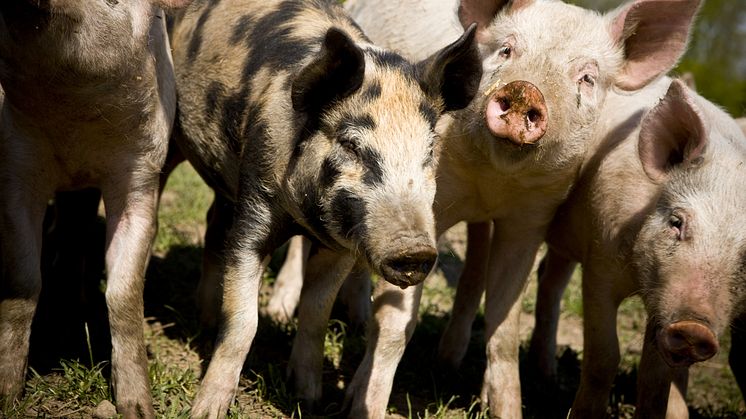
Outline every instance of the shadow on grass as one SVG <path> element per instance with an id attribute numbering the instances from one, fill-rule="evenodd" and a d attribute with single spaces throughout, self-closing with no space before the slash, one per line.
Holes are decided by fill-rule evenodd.
<path id="1" fill-rule="evenodd" d="M 42 374 L 59 367 L 59 359 L 77 359 L 86 364 L 109 360 L 111 347 L 102 283 L 103 275 L 103 222 L 99 221 L 58 235 L 75 235 L 77 247 L 65 246 L 62 241 L 45 241 L 45 272 L 43 289 L 33 328 L 30 365 Z M 478 417 L 479 411 L 476 400 L 479 396 L 485 361 L 484 319 L 480 315 L 474 325 L 472 338 L 462 367 L 454 372 L 446 372 L 437 364 L 436 353 L 440 334 L 448 320 L 445 316 L 426 314 L 421 320 L 399 366 L 389 404 L 392 409 L 405 416 L 418 417 L 441 410 L 444 406 L 464 412 L 459 417 Z M 145 288 L 145 315 L 148 320 L 171 326 L 163 329 L 167 338 L 190 344 L 204 360 L 209 358 L 214 334 L 200 331 L 198 312 L 194 297 L 200 273 L 202 248 L 198 246 L 172 246 L 163 257 L 151 257 Z M 259 403 L 270 404 L 287 416 L 298 416 L 290 385 L 284 380 L 295 327 L 275 324 L 261 317 L 259 328 L 243 370 L 242 383 L 248 386 L 247 391 L 259 392 Z M 579 381 L 580 354 L 566 348 L 558 358 L 558 383 L 539 385 L 540 381 L 531 379 L 531 370 L 521 349 L 521 366 L 524 418 L 565 418 Z M 305 417 L 337 417 L 344 401 L 344 386 L 349 383 L 366 349 L 362 330 L 348 330 L 344 324 L 344 310 L 335 310 L 332 316 L 342 321 L 332 324 L 331 333 L 336 335 L 342 354 L 337 362 L 327 357 L 323 367 L 323 399 L 313 412 L 303 411 Z M 610 403 L 612 417 L 631 418 L 635 395 L 636 370 L 621 371 L 616 379 Z M 738 417 L 731 413 L 691 410 L 691 418 Z M 84 280 L 76 280 L 82 265 L 85 269 Z M 85 260 L 83 264 L 74 255 L 82 250 Z"/>

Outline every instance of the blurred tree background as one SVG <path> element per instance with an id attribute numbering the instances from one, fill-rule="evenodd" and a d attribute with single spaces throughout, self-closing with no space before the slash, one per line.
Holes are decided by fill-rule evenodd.
<path id="1" fill-rule="evenodd" d="M 679 75 L 689 72 L 693 75 L 698 92 L 726 109 L 734 117 L 746 116 L 746 0 L 703 0 L 703 4 L 696 22 L 688 50 L 678 67 L 673 72 Z M 571 3 L 584 7 L 602 11 L 606 11 L 624 3 L 619 0 L 565 0 Z"/>

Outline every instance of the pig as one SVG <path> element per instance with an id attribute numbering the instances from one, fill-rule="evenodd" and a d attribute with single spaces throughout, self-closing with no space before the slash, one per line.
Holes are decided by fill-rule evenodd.
<path id="1" fill-rule="evenodd" d="M 518 372 L 517 301 L 555 210 L 563 202 L 576 176 L 609 90 L 633 91 L 641 88 L 673 68 L 685 49 L 692 21 L 700 1 L 686 0 L 669 2 L 635 0 L 605 15 L 559 2 L 532 1 L 459 1 L 457 15 L 462 28 L 475 21 L 484 74 L 477 97 L 466 109 L 441 118 L 436 128 L 443 140 L 434 208 L 437 235 L 460 221 L 471 222 L 470 234 L 479 234 L 490 244 L 485 248 L 473 248 L 464 274 L 479 278 L 460 282 L 452 320 L 441 344 L 441 356 L 455 367 L 461 360 L 479 298 L 486 282 L 487 367 L 483 381 L 482 403 L 494 417 L 521 417 L 521 402 Z M 351 417 L 383 417 L 397 365 L 415 326 L 422 285 L 401 289 L 379 280 L 374 291 L 373 316 L 368 331 L 366 355 L 347 389 L 347 406 Z M 365 27 L 374 41 L 385 42 L 389 34 L 409 30 L 410 22 L 429 19 L 416 12 L 435 9 L 418 2 L 399 2 L 358 9 L 377 14 L 373 17 L 353 15 L 358 22 L 386 22 Z M 429 21 L 420 28 L 435 27 L 449 23 Z M 299 328 L 303 329 L 303 310 L 299 310 Z M 398 48 L 404 48 L 401 37 L 396 37 Z M 351 8 L 362 0 L 348 2 Z M 440 44 L 430 37 L 434 47 Z M 421 49 L 419 41 L 411 43 Z"/>
<path id="2" fill-rule="evenodd" d="M 175 85 L 162 8 L 183 6 L 188 0 L 160 0 L 129 2 L 96 2 L 65 0 L 7 1 L 0 4 L 0 83 L 3 89 L 0 152 L 0 261 L 2 276 L 0 283 L 0 397 L 8 404 L 22 393 L 28 352 L 30 328 L 41 286 L 40 256 L 43 218 L 47 204 L 56 192 L 94 187 L 101 191 L 106 211 L 106 296 L 112 339 L 112 378 L 117 409 L 125 417 L 155 417 L 147 377 L 147 361 L 143 331 L 143 281 L 156 226 L 159 173 L 165 159 L 175 111 Z"/>
<path id="3" fill-rule="evenodd" d="M 620 303 L 630 295 L 641 294 L 648 316 L 639 371 L 636 417 L 689 417 L 685 401 L 688 365 L 711 358 L 719 349 L 718 338 L 731 321 L 743 315 L 742 305 L 746 296 L 746 278 L 743 267 L 743 255 L 746 250 L 746 231 L 738 227 L 746 202 L 741 186 L 746 176 L 746 137 L 729 115 L 685 86 L 681 80 L 664 79 L 633 95 L 615 95 L 607 100 L 597 138 L 584 163 L 576 187 L 558 211 L 546 238 L 550 247 L 541 278 L 540 298 L 560 295 L 577 261 L 583 265 L 584 346 L 581 380 L 571 413 L 572 417 L 604 417 L 620 356 L 616 332 L 616 314 Z M 544 326 L 537 326 L 532 344 L 532 353 L 544 356 L 543 366 L 553 367 L 544 337 L 553 340 L 556 326 L 558 296 L 537 305 L 537 318 L 544 318 Z"/>
<path id="4" fill-rule="evenodd" d="M 741 117 L 736 119 L 736 122 L 739 126 L 742 131 L 746 132 L 746 117 Z"/>
<path id="5" fill-rule="evenodd" d="M 200 286 L 204 293 L 221 296 L 219 332 L 213 355 L 191 408 L 193 417 L 222 417 L 233 399 L 242 366 L 256 332 L 258 313 L 258 290 L 269 253 L 293 235 L 302 233 L 318 244 L 311 257 L 320 262 L 308 271 L 304 291 L 314 303 L 312 310 L 325 309 L 358 259 L 395 286 L 407 287 L 422 282 L 436 261 L 434 218 L 432 212 L 439 141 L 434 129 L 440 113 L 465 108 L 475 95 L 482 75 L 473 26 L 454 38 L 453 42 L 416 64 L 372 44 L 337 3 L 324 1 L 265 1 L 225 0 L 197 4 L 175 17 L 171 31 L 179 102 L 178 133 L 173 137 L 186 157 L 216 193 L 205 241 L 205 268 Z M 323 344 L 292 352 L 288 368 L 299 397 L 311 404 L 321 396 L 321 362 L 316 363 L 316 355 L 323 355 Z M 299 331 L 323 336 L 327 322 Z M 334 278 L 332 284 L 314 279 L 324 273 Z"/>

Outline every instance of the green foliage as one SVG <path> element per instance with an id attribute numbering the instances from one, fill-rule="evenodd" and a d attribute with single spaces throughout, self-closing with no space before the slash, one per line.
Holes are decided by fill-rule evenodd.
<path id="1" fill-rule="evenodd" d="M 688 72 L 693 75 L 697 91 L 708 99 L 724 107 L 733 117 L 746 116 L 746 8 L 741 0 L 703 0 L 700 12 L 696 20 L 688 48 L 678 66 L 674 69 L 673 74 L 681 75 Z M 600 11 L 606 11 L 623 3 L 619 0 L 571 0 L 567 2 Z"/>

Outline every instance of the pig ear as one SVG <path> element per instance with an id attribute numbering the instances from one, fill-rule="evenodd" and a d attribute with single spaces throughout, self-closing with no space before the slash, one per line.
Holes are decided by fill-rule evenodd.
<path id="1" fill-rule="evenodd" d="M 674 167 L 683 167 L 695 165 L 700 161 L 708 141 L 705 127 L 701 115 L 688 90 L 684 83 L 675 79 L 671 84 L 664 98 L 652 109 L 648 113 L 642 121 L 639 136 L 638 152 L 645 172 L 653 181 L 659 182 L 665 180 L 670 169 Z"/>
<path id="2" fill-rule="evenodd" d="M 477 23 L 477 39 L 481 44 L 488 40 L 489 36 L 486 30 L 490 25 L 495 16 L 504 8 L 508 6 L 511 11 L 519 9 L 528 5 L 534 2 L 534 0 L 461 0 L 458 9 L 458 17 L 464 29 L 468 28 L 472 23 Z"/>
<path id="3" fill-rule="evenodd" d="M 482 75 L 482 64 L 475 40 L 476 25 L 472 24 L 462 35 L 459 39 L 447 46 L 430 57 L 417 64 L 417 69 L 423 89 L 431 98 L 442 98 L 445 111 L 464 109 L 476 95 Z"/>
<path id="4" fill-rule="evenodd" d="M 610 32 L 613 40 L 624 47 L 625 62 L 615 84 L 625 90 L 636 90 L 644 86 L 652 80 L 672 69 L 685 51 L 694 17 L 699 9 L 700 0 L 635 0 L 618 9 L 611 21 Z"/>
<path id="5" fill-rule="evenodd" d="M 363 53 L 357 45 L 341 30 L 331 27 L 326 33 L 321 50 L 318 57 L 304 68 L 300 72 L 293 81 L 291 96 L 293 107 L 296 111 L 305 112 L 319 112 L 333 102 L 344 98 L 355 92 L 362 84 L 365 71 L 365 62 Z"/>

